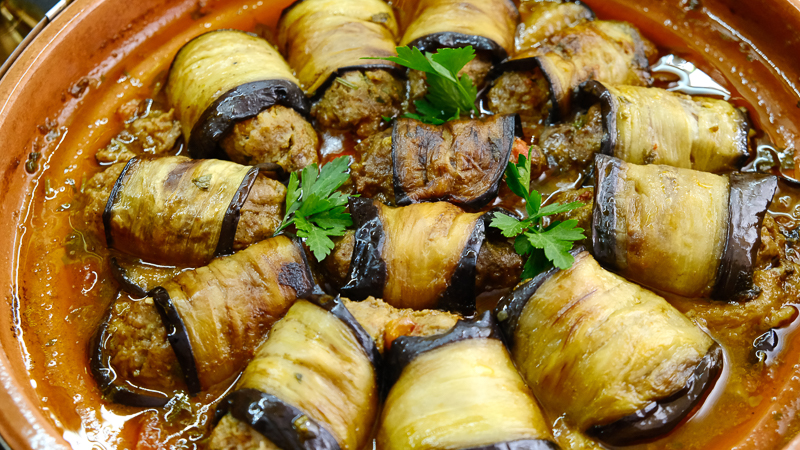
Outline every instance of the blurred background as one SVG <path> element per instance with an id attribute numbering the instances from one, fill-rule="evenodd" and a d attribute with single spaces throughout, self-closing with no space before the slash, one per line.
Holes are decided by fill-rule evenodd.
<path id="1" fill-rule="evenodd" d="M 0 0 L 0 65 L 4 62 L 25 38 L 45 17 L 46 13 L 59 3 L 67 3 L 63 0 Z"/>

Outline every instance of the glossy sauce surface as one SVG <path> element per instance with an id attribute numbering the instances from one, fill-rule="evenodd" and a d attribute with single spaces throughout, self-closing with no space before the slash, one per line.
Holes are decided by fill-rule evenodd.
<path id="1" fill-rule="evenodd" d="M 38 186 L 24 220 L 18 250 L 17 334 L 42 408 L 75 448 L 202 448 L 212 402 L 225 394 L 225 386 L 191 399 L 182 398 L 162 410 L 145 411 L 104 402 L 88 369 L 88 342 L 108 305 L 117 297 L 117 288 L 108 271 L 108 256 L 103 239 L 74 228 L 71 217 L 82 205 L 76 203 L 83 184 L 100 169 L 93 155 L 124 127 L 114 111 L 130 99 L 157 98 L 170 63 L 177 50 L 192 37 L 210 29 L 231 28 L 260 32 L 276 22 L 279 12 L 290 1 L 210 1 L 206 7 L 177 7 L 152 22 L 139 24 L 117 44 L 129 50 L 124 58 L 110 57 L 87 76 L 83 89 L 58 117 L 45 120 L 31 149 L 44 154 L 32 179 Z M 659 45 L 662 54 L 673 52 L 690 60 L 734 93 L 733 103 L 747 108 L 761 139 L 793 152 L 800 139 L 800 111 L 795 79 L 780 71 L 782 55 L 765 55 L 739 35 L 735 16 L 727 7 L 711 2 L 592 0 L 587 2 L 602 19 L 630 20 Z M 752 342 L 728 330 L 707 330 L 725 347 L 726 370 L 698 412 L 668 437 L 635 448 L 781 448 L 800 428 L 797 419 L 800 408 L 800 328 L 796 312 L 778 331 L 780 346 L 768 355 L 766 364 L 754 365 L 747 362 Z M 794 229 L 800 222 L 797 188 L 783 184 L 772 208 L 778 221 Z M 325 162 L 342 153 L 351 153 L 355 141 L 351 135 L 322 135 L 322 157 Z M 547 417 L 562 448 L 591 446 L 581 435 L 570 430 L 559 417 Z M 538 185 L 547 194 L 572 183 L 578 174 L 545 177 Z M 669 297 L 681 311 L 718 307 L 709 302 Z M 178 268 L 155 268 L 144 275 L 154 281 L 168 279 Z M 518 207 L 512 200 L 501 198 L 498 203 Z M 758 437 L 747 437 L 756 429 Z M 791 168 L 785 174 L 796 177 Z"/>

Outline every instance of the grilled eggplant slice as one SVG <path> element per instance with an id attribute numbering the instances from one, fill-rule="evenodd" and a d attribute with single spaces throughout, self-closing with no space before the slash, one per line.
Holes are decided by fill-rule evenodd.
<path id="1" fill-rule="evenodd" d="M 595 167 L 597 179 L 592 227 L 593 252 L 601 263 L 625 277 L 653 288 L 687 297 L 711 297 L 722 300 L 730 300 L 752 288 L 755 259 L 760 242 L 760 231 L 764 216 L 777 187 L 777 178 L 770 175 L 734 173 L 726 177 L 671 166 L 630 164 L 606 155 L 596 155 Z"/>
<path id="2" fill-rule="evenodd" d="M 579 1 L 557 1 L 525 0 L 519 5 L 520 21 L 515 36 L 515 53 L 522 52 L 527 52 L 543 44 L 545 40 L 563 30 L 577 25 L 583 22 L 595 20 L 595 14 L 588 6 Z"/>
<path id="3" fill-rule="evenodd" d="M 396 380 L 387 397 L 377 438 L 377 447 L 384 450 L 405 449 L 489 449 L 496 450 L 514 448 L 550 450 L 559 448 L 552 441 L 550 431 L 534 398 L 517 371 L 501 339 L 497 326 L 490 313 L 486 312 L 482 317 L 473 321 L 460 321 L 446 334 L 426 337 L 400 337 L 394 341 L 387 357 L 388 375 Z"/>
<path id="4" fill-rule="evenodd" d="M 467 213 L 454 205 L 444 202 L 414 204 L 409 206 L 392 208 L 370 199 L 351 198 L 349 204 L 354 223 L 357 228 L 347 283 L 341 289 L 342 294 L 353 300 L 362 300 L 370 296 L 381 298 L 390 305 L 400 308 L 425 309 L 441 309 L 471 314 L 475 307 L 475 280 L 477 256 L 485 237 L 484 215 L 480 213 Z"/>
<path id="5" fill-rule="evenodd" d="M 748 144 L 749 122 L 745 113 L 726 101 L 701 97 L 693 97 L 657 88 L 647 88 L 632 86 L 614 86 L 596 81 L 590 81 L 581 86 L 578 101 L 587 107 L 600 103 L 602 115 L 603 133 L 600 152 L 637 164 L 662 164 L 710 172 L 725 172 L 736 170 L 749 155 Z"/>
<path id="6" fill-rule="evenodd" d="M 354 450 L 362 449 L 369 438 L 378 408 L 380 354 L 372 339 L 338 298 L 314 303 L 303 300 L 296 302 L 282 320 L 275 324 L 268 339 L 259 348 L 254 358 L 248 365 L 234 390 L 217 408 L 217 419 L 229 414 L 234 418 L 245 423 L 263 435 L 265 439 L 282 449 L 331 449 Z M 211 437 L 212 444 L 222 437 L 217 435 L 231 432 L 218 426 Z"/>
<path id="7" fill-rule="evenodd" d="M 190 393 L 195 394 L 230 378 L 244 367 L 274 322 L 284 315 L 297 298 L 309 296 L 315 284 L 302 247 L 284 236 L 279 236 L 261 242 L 233 255 L 216 259 L 207 266 L 183 272 L 168 282 L 150 291 L 145 301 L 153 304 L 167 331 L 165 336 L 174 351 L 175 361 L 140 361 L 139 364 L 170 366 L 177 362 Z M 98 382 L 106 391 L 114 389 L 110 361 L 122 359 L 137 359 L 136 354 L 126 355 L 126 348 L 120 348 L 119 343 L 130 342 L 125 336 L 113 336 L 105 332 L 107 339 L 98 340 L 93 359 L 93 371 L 100 375 Z M 119 378 L 135 382 L 137 368 L 131 367 L 130 373 L 119 373 Z M 158 381 L 167 387 L 176 385 L 175 380 L 164 379 Z M 147 385 L 147 389 L 160 390 L 162 386 Z M 154 333 L 152 345 L 161 345 Z M 107 344 L 116 352 L 110 355 Z M 169 368 L 159 371 L 167 374 Z M 107 324 L 100 329 L 110 329 Z"/>
<path id="8" fill-rule="evenodd" d="M 562 271 L 550 270 L 523 284 L 501 301 L 496 311 L 516 365 L 547 413 L 554 417 L 563 415 L 566 421 L 607 444 L 625 445 L 657 437 L 670 431 L 689 414 L 715 382 L 723 363 L 721 347 L 660 296 L 605 270 L 586 252 L 579 252 L 571 268 Z"/>
<path id="9" fill-rule="evenodd" d="M 212 156 L 220 147 L 220 141 L 229 134 L 238 122 L 258 116 L 263 111 L 276 105 L 292 108 L 299 114 L 286 116 L 299 127 L 306 130 L 310 126 L 303 117 L 309 114 L 310 106 L 290 68 L 278 52 L 265 40 L 245 32 L 234 30 L 219 30 L 203 34 L 185 44 L 176 56 L 170 69 L 166 89 L 168 101 L 177 109 L 182 126 L 183 136 L 188 144 L 190 155 L 195 158 L 206 158 Z M 316 161 L 316 144 L 292 149 L 292 153 L 302 153 L 308 164 Z M 236 161 L 240 155 L 235 153 L 228 155 Z M 316 140 L 316 135 L 306 131 L 310 139 Z M 279 161 L 256 161 L 277 163 Z"/>
<path id="10" fill-rule="evenodd" d="M 239 233 L 238 227 L 242 210 L 255 186 L 261 169 L 218 160 L 194 160 L 184 157 L 166 157 L 151 160 L 135 158 L 129 161 L 117 179 L 108 198 L 102 217 L 108 247 L 152 263 L 195 267 L 205 265 L 214 257 L 231 253 L 245 244 L 236 240 L 249 241 L 271 234 L 280 222 L 281 211 L 275 211 L 275 217 L 265 221 L 257 220 L 247 233 Z M 266 197 L 277 197 L 280 205 L 286 189 L 274 180 L 259 180 L 258 190 L 267 189 Z"/>
<path id="11" fill-rule="evenodd" d="M 522 115 L 523 125 L 527 128 L 547 119 L 551 124 L 570 112 L 573 91 L 588 80 L 597 80 L 613 84 L 623 84 L 635 86 L 645 86 L 650 85 L 649 60 L 657 55 L 655 46 L 644 38 L 635 27 L 625 22 L 603 21 L 588 21 L 563 30 L 552 36 L 542 45 L 526 50 L 519 51 L 499 68 L 504 74 L 497 79 L 488 94 L 489 106 L 493 112 L 505 114 L 518 112 Z M 513 99 L 522 95 L 526 101 Z"/>

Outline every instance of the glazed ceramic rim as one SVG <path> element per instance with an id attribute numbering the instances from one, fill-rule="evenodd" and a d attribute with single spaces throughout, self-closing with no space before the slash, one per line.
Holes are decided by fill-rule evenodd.
<path id="1" fill-rule="evenodd" d="M 34 73 L 51 57 L 69 47 L 68 39 L 92 29 L 96 24 L 93 18 L 98 17 L 107 18 L 103 8 L 111 8 L 108 0 L 76 0 L 67 6 L 68 0 L 62 0 L 34 30 L 39 34 L 26 41 L 27 47 L 15 53 L 16 60 L 0 78 L 0 130 L 17 125 L 16 117 L 10 117 L 7 111 L 14 108 L 16 101 L 23 97 L 25 88 L 34 77 Z M 68 443 L 50 420 L 44 414 L 29 382 L 16 378 L 14 373 L 23 373 L 25 369 L 16 339 L 13 335 L 7 338 L 0 339 L 0 346 L 4 351 L 0 352 L 0 434 L 13 449 L 40 449 L 69 448 Z M 0 198 L 3 211 L 13 211 L 9 214 L 0 214 L 0 229 L 16 230 L 0 238 L 0 286 L 13 287 L 13 266 L 16 262 L 17 228 L 23 214 L 33 185 L 29 183 L 18 191 L 23 195 Z M 129 23 L 144 16 L 150 10 L 159 6 L 165 9 L 167 4 L 194 5 L 193 0 L 180 3 L 167 0 L 138 0 L 123 5 L 115 13 L 116 20 Z M 21 184 L 24 174 L 24 164 L 10 152 L 7 158 L 0 154 L 0 190 L 6 193 L 9 186 Z M 783 0 L 788 16 L 800 29 L 800 0 Z M 10 314 L 0 314 L 0 325 L 7 330 L 16 327 Z M 783 450 L 800 450 L 800 434 L 786 446 Z M 12 296 L 7 290 L 4 297 L 9 308 L 15 307 Z M 94 67 L 87 62 L 81 61 L 75 64 Z M 78 71 L 84 76 L 90 70 Z M 53 25 L 46 26 L 51 20 Z"/>

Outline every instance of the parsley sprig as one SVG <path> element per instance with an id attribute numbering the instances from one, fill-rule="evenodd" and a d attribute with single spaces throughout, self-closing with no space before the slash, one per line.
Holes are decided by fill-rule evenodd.
<path id="1" fill-rule="evenodd" d="M 306 239 L 306 244 L 319 262 L 324 259 L 335 246 L 329 236 L 341 236 L 345 234 L 345 229 L 353 224 L 350 214 L 345 212 L 348 195 L 335 191 L 349 179 L 349 157 L 342 156 L 323 166 L 321 171 L 315 163 L 306 167 L 299 173 L 294 171 L 290 176 L 286 198 L 286 214 L 275 234 L 276 235 L 292 224 L 296 227 L 298 236 Z"/>
<path id="2" fill-rule="evenodd" d="M 542 206 L 542 196 L 538 191 L 530 189 L 531 165 L 529 158 L 521 152 L 517 163 L 509 162 L 505 172 L 506 182 L 514 194 L 525 199 L 528 218 L 522 220 L 503 214 L 498 214 L 492 219 L 491 226 L 500 229 L 503 235 L 508 238 L 515 237 L 514 246 L 517 253 L 527 258 L 522 275 L 523 279 L 531 278 L 553 266 L 563 269 L 570 268 L 575 258 L 569 253 L 573 246 L 574 241 L 584 239 L 584 229 L 577 227 L 577 220 L 554 221 L 545 227 L 542 219 L 547 216 L 567 212 L 583 206 L 582 202 L 575 202 L 564 204 L 553 204 Z"/>
<path id="3" fill-rule="evenodd" d="M 419 120 L 423 122 L 438 125 L 450 120 L 458 119 L 462 113 L 479 112 L 475 105 L 478 90 L 469 76 L 459 76 L 458 72 L 475 57 L 475 50 L 470 46 L 459 48 L 443 48 L 434 53 L 425 52 L 424 55 L 417 47 L 396 47 L 398 56 L 381 58 L 363 58 L 367 59 L 380 59 L 394 62 L 408 68 L 426 73 L 426 78 L 428 89 L 426 96 L 422 99 L 414 102 L 418 114 L 406 113 L 405 117 Z"/>

